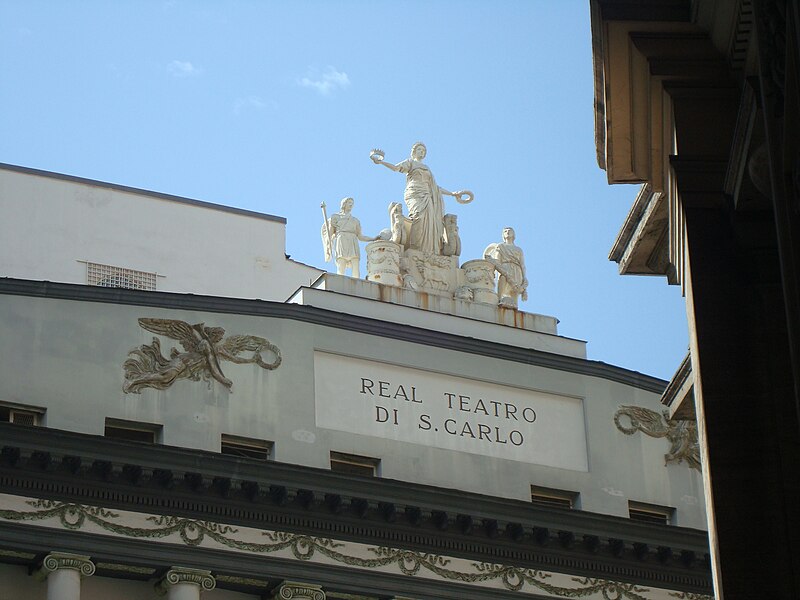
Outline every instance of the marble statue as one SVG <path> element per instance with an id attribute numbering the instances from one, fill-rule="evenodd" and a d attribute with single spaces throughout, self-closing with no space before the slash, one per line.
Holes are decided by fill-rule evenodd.
<path id="1" fill-rule="evenodd" d="M 402 248 L 406 247 L 408 240 L 408 232 L 410 221 L 403 215 L 402 204 L 395 202 L 389 204 L 390 226 L 390 240 L 395 243 L 399 244 Z"/>
<path id="2" fill-rule="evenodd" d="M 321 204 L 325 220 L 322 227 L 321 235 L 327 262 L 334 256 L 337 268 L 337 274 L 344 275 L 347 268 L 351 269 L 351 277 L 360 278 L 360 257 L 359 240 L 368 242 L 379 239 L 378 237 L 369 237 L 362 234 L 360 222 L 351 212 L 354 204 L 353 198 L 347 197 L 340 202 L 340 212 L 334 214 L 328 219 L 325 210 L 325 202 Z"/>
<path id="3" fill-rule="evenodd" d="M 515 233 L 512 227 L 505 227 L 502 232 L 503 242 L 490 244 L 484 252 L 484 259 L 493 264 L 495 269 L 499 275 L 497 283 L 497 292 L 500 305 L 516 308 L 518 303 L 518 297 L 521 296 L 523 301 L 527 300 L 527 288 L 528 284 L 522 249 L 515 245 Z"/>
<path id="4" fill-rule="evenodd" d="M 461 252 L 461 243 L 457 221 L 457 215 L 453 214 L 446 214 L 443 221 L 444 227 L 444 236 L 442 246 L 442 255 L 449 256 L 460 256 Z"/>
<path id="5" fill-rule="evenodd" d="M 203 323 L 191 325 L 183 321 L 157 318 L 139 318 L 139 325 L 145 330 L 179 341 L 185 352 L 173 347 L 168 358 L 162 355 L 159 338 L 154 337 L 151 344 L 142 345 L 130 351 L 129 357 L 123 364 L 125 381 L 123 385 L 124 393 L 140 393 L 142 388 L 167 389 L 178 379 L 205 380 L 211 387 L 211 379 L 215 380 L 230 390 L 233 382 L 225 376 L 221 368 L 221 362 L 225 360 L 240 364 L 252 363 L 268 370 L 276 369 L 282 361 L 280 350 L 264 338 L 250 335 L 232 335 L 225 338 L 225 330 L 220 327 L 208 327 Z M 271 362 L 265 362 L 260 353 L 264 351 L 271 352 L 276 358 Z M 238 356 L 243 352 L 253 352 L 250 357 Z"/>
<path id="6" fill-rule="evenodd" d="M 460 203 L 465 204 L 471 202 L 474 196 L 470 191 L 451 192 L 437 185 L 431 171 L 423 162 L 427 151 L 424 143 L 418 142 L 412 148 L 410 158 L 395 164 L 384 161 L 384 153 L 380 150 L 372 150 L 370 157 L 373 162 L 384 166 L 393 171 L 406 174 L 406 184 L 404 198 L 411 224 L 406 248 L 421 251 L 427 254 L 440 255 L 444 233 L 444 206 L 443 195 L 452 196 Z"/>

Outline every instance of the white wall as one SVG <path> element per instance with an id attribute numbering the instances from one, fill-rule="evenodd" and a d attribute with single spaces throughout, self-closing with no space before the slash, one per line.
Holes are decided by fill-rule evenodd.
<path id="1" fill-rule="evenodd" d="M 613 419 L 619 405 L 638 405 L 660 412 L 659 395 L 606 379 L 367 334 L 279 318 L 1 295 L 0 299 L 0 400 L 45 407 L 45 426 L 102 436 L 106 417 L 161 424 L 165 444 L 219 452 L 221 433 L 271 441 L 275 444 L 275 460 L 328 469 L 331 450 L 381 459 L 382 477 L 527 501 L 532 485 L 579 492 L 582 510 L 627 517 L 629 500 L 676 508 L 676 525 L 705 529 L 701 474 L 685 465 L 663 463 L 670 443 L 641 434 L 625 435 L 616 429 Z M 536 455 L 536 445 L 521 447 L 517 456 L 475 452 L 476 441 L 464 440 L 471 448 L 416 443 L 408 436 L 384 437 L 322 427 L 317 421 L 319 401 L 340 404 L 344 418 L 358 410 L 343 397 L 320 396 L 315 388 L 315 357 L 322 351 L 457 378 L 456 387 L 469 390 L 475 380 L 502 390 L 504 386 L 583 400 L 587 467 L 560 468 Z M 269 372 L 250 364 L 222 363 L 223 372 L 234 382 L 230 392 L 217 382 L 177 380 L 166 390 L 145 389 L 139 394 L 123 394 L 123 363 L 132 347 L 151 343 L 153 335 L 138 326 L 139 317 L 170 318 L 226 328 L 226 335 L 245 334 L 265 337 L 280 348 L 284 361 L 278 369 Z M 545 420 L 528 430 L 532 435 L 558 420 Z M 175 342 L 162 338 L 162 351 L 166 356 Z"/>
<path id="2" fill-rule="evenodd" d="M 285 224 L 281 218 L 252 216 L 174 199 L 166 199 L 156 194 L 136 190 L 124 191 L 109 185 L 28 170 L 22 172 L 0 165 L 0 277 L 7 277 L 83 284 L 87 283 L 85 261 L 158 273 L 157 290 L 175 292 L 284 301 L 299 287 L 317 278 L 323 271 L 285 259 Z"/>

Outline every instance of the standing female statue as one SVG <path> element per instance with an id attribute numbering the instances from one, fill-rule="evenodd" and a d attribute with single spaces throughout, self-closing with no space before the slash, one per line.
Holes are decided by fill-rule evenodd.
<path id="1" fill-rule="evenodd" d="M 411 226 L 407 247 L 436 255 L 440 255 L 444 229 L 444 206 L 443 195 L 453 196 L 459 202 L 465 204 L 471 202 L 473 198 L 472 192 L 466 191 L 451 192 L 437 185 L 430 169 L 422 162 L 426 155 L 426 146 L 419 141 L 412 148 L 411 157 L 395 165 L 384 161 L 384 153 L 379 150 L 373 150 L 370 156 L 374 163 L 383 165 L 393 171 L 406 174 L 406 184 L 404 200 L 408 209 Z"/>

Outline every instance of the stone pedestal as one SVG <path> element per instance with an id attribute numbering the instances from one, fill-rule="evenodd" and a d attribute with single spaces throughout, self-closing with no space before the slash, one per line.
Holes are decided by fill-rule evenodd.
<path id="1" fill-rule="evenodd" d="M 488 304 L 498 304 L 498 297 L 495 290 L 494 266 L 491 262 L 481 259 L 466 261 L 461 267 L 464 272 L 464 285 L 472 290 L 473 301 Z"/>
<path id="2" fill-rule="evenodd" d="M 81 578 L 85 576 L 91 576 L 95 571 L 95 566 L 88 556 L 57 552 L 53 552 L 45 557 L 38 575 L 47 579 L 47 600 L 80 600 Z"/>
<path id="3" fill-rule="evenodd" d="M 365 249 L 367 256 L 367 275 L 366 279 L 373 282 L 393 286 L 399 287 L 403 284 L 400 268 L 400 261 L 402 249 L 400 245 L 395 242 L 380 240 L 367 244 Z"/>

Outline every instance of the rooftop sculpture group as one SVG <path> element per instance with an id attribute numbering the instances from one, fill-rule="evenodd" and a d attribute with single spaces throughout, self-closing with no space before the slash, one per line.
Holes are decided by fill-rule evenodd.
<path id="1" fill-rule="evenodd" d="M 430 169 L 423 161 L 427 152 L 425 145 L 418 141 L 412 148 L 410 158 L 396 164 L 386 162 L 383 150 L 373 149 L 370 156 L 373 163 L 406 175 L 406 184 L 403 199 L 409 214 L 403 215 L 403 204 L 392 202 L 389 206 L 390 226 L 375 237 L 363 236 L 359 220 L 351 214 L 353 198 L 344 198 L 341 203 L 341 211 L 329 218 L 322 203 L 324 219 L 322 237 L 327 261 L 335 257 L 338 273 L 342 275 L 350 267 L 352 276 L 360 277 L 358 240 L 367 241 L 367 280 L 390 285 L 451 296 L 457 299 L 516 307 L 519 297 L 527 299 L 527 283 L 523 252 L 515 243 L 515 232 L 511 227 L 503 229 L 503 241 L 488 245 L 482 258 L 459 264 L 461 245 L 456 214 L 445 214 L 444 196 L 452 196 L 459 204 L 468 204 L 474 200 L 473 192 L 466 190 L 452 192 L 438 185 Z"/>

